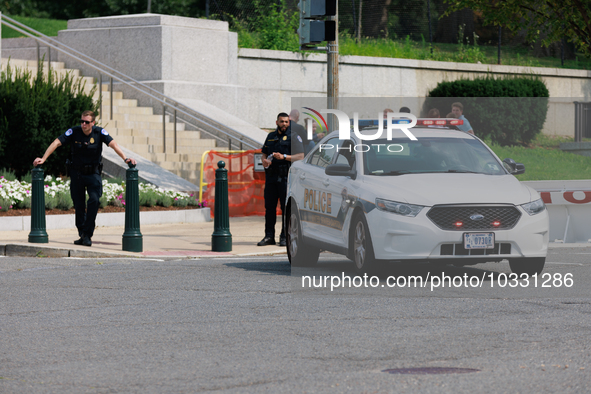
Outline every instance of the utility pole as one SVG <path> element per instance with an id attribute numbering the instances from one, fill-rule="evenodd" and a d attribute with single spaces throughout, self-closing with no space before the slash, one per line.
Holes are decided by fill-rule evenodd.
<path id="1" fill-rule="evenodd" d="M 327 56 L 327 101 L 328 109 L 338 109 L 339 83 L 338 56 L 339 55 L 338 40 L 338 2 L 336 2 L 336 12 L 334 16 L 330 16 L 328 20 L 335 21 L 335 26 L 334 41 L 328 41 Z M 331 114 L 328 117 L 328 126 L 329 130 L 335 130 L 335 116 Z"/>

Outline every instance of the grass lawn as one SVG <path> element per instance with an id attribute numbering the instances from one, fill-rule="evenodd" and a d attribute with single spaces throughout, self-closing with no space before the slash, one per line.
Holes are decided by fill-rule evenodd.
<path id="1" fill-rule="evenodd" d="M 17 16 L 8 16 L 11 18 L 23 24 L 48 36 L 57 36 L 59 30 L 67 30 L 67 21 L 63 20 L 59 20 L 38 18 L 33 18 Z M 7 38 L 26 37 L 26 36 L 2 24 L 2 38 Z"/>
<path id="2" fill-rule="evenodd" d="M 586 179 L 591 180 L 591 157 L 588 157 L 562 151 L 558 148 L 559 142 L 572 142 L 573 138 L 566 137 L 556 138 L 540 135 L 532 143 L 530 147 L 523 147 L 519 146 L 511 147 L 504 147 L 488 144 L 498 157 L 502 160 L 506 158 L 511 158 L 520 163 L 525 164 L 526 173 L 515 176 L 521 181 L 548 180 L 575 180 Z"/>

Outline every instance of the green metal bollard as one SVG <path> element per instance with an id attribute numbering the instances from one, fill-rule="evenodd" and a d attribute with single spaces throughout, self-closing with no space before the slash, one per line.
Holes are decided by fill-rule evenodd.
<path id="1" fill-rule="evenodd" d="M 122 239 L 122 250 L 133 252 L 143 252 L 143 239 L 140 230 L 139 200 L 138 181 L 139 179 L 138 172 L 134 164 L 128 163 L 129 168 L 126 171 L 125 210 L 125 230 Z"/>
<path id="2" fill-rule="evenodd" d="M 212 235 L 212 251 L 221 252 L 228 252 L 232 250 L 232 237 L 229 229 L 228 180 L 227 170 L 223 161 L 218 161 L 218 169 L 216 170 L 215 191 L 214 224 L 214 231 Z"/>
<path id="3" fill-rule="evenodd" d="M 40 168 L 35 168 L 31 171 L 32 175 L 31 206 L 31 230 L 28 237 L 28 242 L 33 243 L 48 243 L 48 235 L 46 231 L 45 205 L 44 192 L 44 171 Z"/>

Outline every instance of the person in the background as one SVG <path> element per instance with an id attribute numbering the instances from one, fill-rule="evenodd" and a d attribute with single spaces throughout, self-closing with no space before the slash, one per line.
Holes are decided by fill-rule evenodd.
<path id="1" fill-rule="evenodd" d="M 463 124 L 457 126 L 459 130 L 470 133 L 470 134 L 474 134 L 474 132 L 470 123 L 465 117 L 463 114 L 463 105 L 459 102 L 454 102 L 452 105 L 452 112 L 455 116 L 457 118 L 461 120 L 463 120 Z"/>
<path id="2" fill-rule="evenodd" d="M 427 118 L 440 118 L 440 113 L 438 109 L 436 108 L 431 108 L 428 113 Z"/>
<path id="3" fill-rule="evenodd" d="M 275 131 L 269 133 L 264 143 L 262 150 L 262 162 L 265 169 L 265 187 L 264 191 L 265 209 L 265 237 L 256 245 L 260 246 L 271 245 L 276 245 L 275 237 L 276 211 L 278 200 L 282 211 L 282 223 L 279 246 L 286 246 L 286 242 L 284 221 L 286 201 L 288 173 L 292 162 L 303 159 L 304 157 L 304 151 L 301 137 L 293 132 L 289 126 L 290 122 L 288 114 L 282 112 L 278 114 L 276 122 L 277 127 Z"/>
<path id="4" fill-rule="evenodd" d="M 325 133 L 317 133 L 317 123 L 310 118 L 306 118 L 305 122 L 306 122 L 306 129 L 308 124 L 307 122 L 312 122 L 313 140 L 313 141 L 316 145 L 325 135 Z"/>
<path id="5" fill-rule="evenodd" d="M 294 137 L 296 136 L 300 136 L 304 149 L 304 156 L 315 146 L 315 142 L 307 137 L 307 131 L 305 127 L 297 123 L 299 120 L 300 113 L 297 109 L 293 109 L 289 114 L 291 131 Z"/>
<path id="6" fill-rule="evenodd" d="M 411 113 L 411 111 L 408 107 L 404 106 L 399 109 L 399 113 Z"/>

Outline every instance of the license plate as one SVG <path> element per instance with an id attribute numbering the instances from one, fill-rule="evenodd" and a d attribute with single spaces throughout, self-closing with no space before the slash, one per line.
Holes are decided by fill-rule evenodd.
<path id="1" fill-rule="evenodd" d="M 494 249 L 494 233 L 463 233 L 464 245 L 464 249 Z"/>

